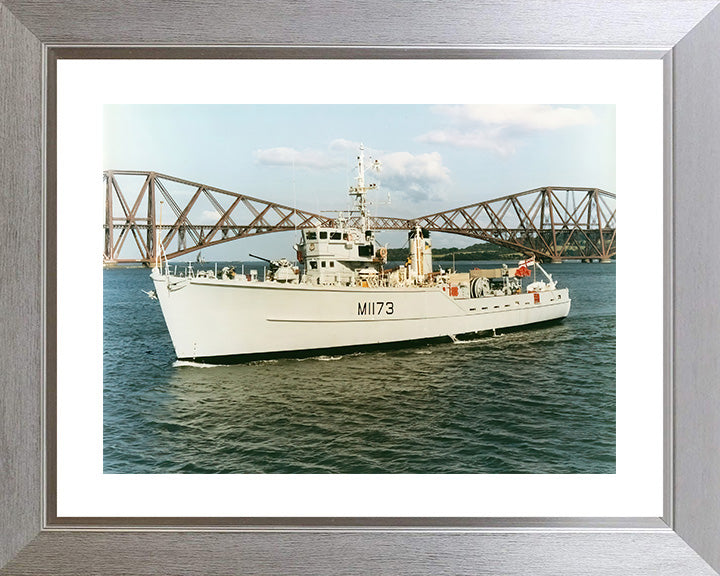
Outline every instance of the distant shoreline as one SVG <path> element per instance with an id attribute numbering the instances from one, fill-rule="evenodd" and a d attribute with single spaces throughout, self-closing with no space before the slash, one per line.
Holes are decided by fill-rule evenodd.
<path id="1" fill-rule="evenodd" d="M 524 258 L 525 254 L 497 245 L 486 243 L 479 243 L 463 248 L 433 248 L 432 252 L 433 260 L 452 260 L 453 258 L 457 261 L 494 260 L 515 260 Z M 408 255 L 408 248 L 390 248 L 388 251 L 388 261 L 401 261 L 406 259 Z"/>

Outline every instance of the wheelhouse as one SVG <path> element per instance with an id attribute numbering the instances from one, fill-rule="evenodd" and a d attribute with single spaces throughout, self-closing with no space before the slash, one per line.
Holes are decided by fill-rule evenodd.
<path id="1" fill-rule="evenodd" d="M 377 272 L 384 261 L 380 256 L 381 249 L 376 248 L 374 236 L 370 230 L 364 233 L 360 229 L 341 227 L 319 227 L 302 229 L 300 241 L 296 246 L 298 260 L 303 268 L 305 281 L 320 284 L 353 284 L 357 278 L 357 272 L 362 269 L 372 268 Z"/>

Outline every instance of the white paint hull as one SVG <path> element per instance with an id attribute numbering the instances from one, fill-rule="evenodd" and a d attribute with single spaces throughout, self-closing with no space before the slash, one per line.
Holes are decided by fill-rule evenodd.
<path id="1" fill-rule="evenodd" d="M 178 358 L 200 360 L 223 359 L 240 360 L 244 357 L 259 357 L 282 353 L 297 353 L 387 344 L 457 335 L 531 324 L 563 318 L 569 314 L 570 302 L 567 288 L 537 293 L 461 299 L 450 297 L 439 288 L 373 288 L 316 286 L 267 282 L 242 282 L 204 278 L 186 278 L 161 275 L 155 270 L 152 277 L 161 307 Z"/>

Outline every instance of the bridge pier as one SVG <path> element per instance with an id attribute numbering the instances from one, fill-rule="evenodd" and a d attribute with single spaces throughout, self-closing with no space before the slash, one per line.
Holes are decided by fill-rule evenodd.
<path id="1" fill-rule="evenodd" d="M 551 259 L 551 264 L 560 264 L 563 262 L 562 258 L 558 257 L 554 257 L 552 258 Z"/>

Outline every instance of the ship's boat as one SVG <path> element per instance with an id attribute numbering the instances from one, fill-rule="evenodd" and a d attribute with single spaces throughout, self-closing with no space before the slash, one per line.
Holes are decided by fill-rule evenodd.
<path id="1" fill-rule="evenodd" d="M 403 265 L 387 267 L 387 247 L 379 245 L 369 225 L 367 194 L 375 185 L 366 185 L 363 148 L 358 156 L 357 184 L 349 189 L 355 203 L 354 215 L 338 216 L 332 226 L 303 228 L 296 246 L 297 266 L 285 258 L 269 261 L 262 279 L 254 269 L 248 276 L 229 267 L 218 270 L 172 272 L 167 262 L 159 259 L 150 273 L 178 359 L 217 363 L 235 362 L 279 355 L 305 356 L 439 339 L 446 339 L 561 319 L 568 315 L 571 303 L 567 288 L 561 288 L 532 257 L 515 266 L 458 273 L 453 270 L 433 269 L 430 233 L 417 225 L 408 231 L 409 256 Z M 523 286 L 523 277 L 538 275 L 529 269 L 539 270 L 545 277 Z"/>

